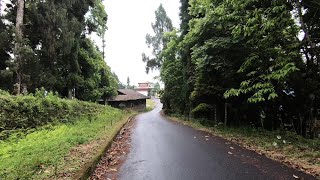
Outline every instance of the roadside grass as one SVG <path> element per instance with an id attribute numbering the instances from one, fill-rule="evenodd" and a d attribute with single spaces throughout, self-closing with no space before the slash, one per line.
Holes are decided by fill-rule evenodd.
<path id="1" fill-rule="evenodd" d="M 0 179 L 57 179 L 67 175 L 70 178 L 80 169 L 82 165 L 89 161 L 100 151 L 102 147 L 106 145 L 106 141 L 111 141 L 111 136 L 125 123 L 127 119 L 132 113 L 119 110 L 106 106 L 103 112 L 89 118 L 87 117 L 81 117 L 76 121 L 72 123 L 62 124 L 52 126 L 48 126 L 44 129 L 39 130 L 29 134 L 22 138 L 14 134 L 4 141 L 0 141 Z"/>
<path id="2" fill-rule="evenodd" d="M 184 120 L 180 117 L 169 116 L 169 119 L 183 124 L 194 128 L 223 138 L 233 142 L 247 149 L 255 151 L 260 154 L 266 155 L 268 157 L 286 164 L 289 166 L 302 170 L 315 176 L 320 179 L 320 139 L 307 139 L 292 132 L 284 131 L 268 131 L 266 130 L 248 127 L 226 127 L 222 125 L 213 127 L 204 126 L 200 121 L 194 120 L 188 121 Z"/>
<path id="3" fill-rule="evenodd" d="M 152 99 L 147 99 L 146 106 L 146 111 L 150 111 L 153 110 L 156 104 L 155 103 Z"/>

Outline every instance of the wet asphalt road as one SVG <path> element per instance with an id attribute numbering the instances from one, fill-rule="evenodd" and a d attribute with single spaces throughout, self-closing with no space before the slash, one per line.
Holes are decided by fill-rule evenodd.
<path id="1" fill-rule="evenodd" d="M 133 131 L 131 149 L 125 162 L 121 167 L 119 175 L 121 180 L 229 180 L 243 180 L 274 179 L 296 179 L 292 176 L 295 175 L 302 179 L 316 179 L 311 176 L 287 167 L 281 164 L 251 151 L 245 150 L 238 146 L 220 138 L 211 136 L 203 132 L 197 131 L 191 128 L 178 123 L 172 122 L 161 116 L 160 113 L 162 106 L 157 100 L 157 106 L 153 111 L 136 116 L 136 126 Z"/>

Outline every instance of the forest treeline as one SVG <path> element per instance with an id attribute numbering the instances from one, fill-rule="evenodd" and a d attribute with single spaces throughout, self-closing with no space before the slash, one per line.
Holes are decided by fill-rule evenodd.
<path id="1" fill-rule="evenodd" d="M 154 33 L 146 35 L 146 42 L 152 51 L 151 55 L 142 54 L 142 59 L 146 64 L 147 71 L 154 69 L 160 69 L 160 76 L 165 85 L 162 100 L 165 112 L 181 114 L 189 118 L 196 118 L 205 119 L 212 124 L 222 122 L 228 125 L 239 126 L 246 126 L 251 125 L 271 130 L 280 129 L 290 129 L 306 137 L 314 137 L 316 131 L 320 109 L 319 105 L 320 91 L 320 3 L 316 0 L 181 0 L 180 13 L 181 24 L 179 29 L 174 28 L 162 5 L 155 12 L 156 18 L 152 26 Z"/>
<path id="2" fill-rule="evenodd" d="M 100 37 L 104 47 L 104 35 L 107 28 L 107 15 L 102 0 L 51 0 L 47 1 L 37 0 L 12 0 L 5 4 L 4 1 L 0 1 L 2 10 L 1 14 L 0 29 L 0 88 L 16 94 L 25 93 L 35 93 L 37 88 L 44 88 L 48 91 L 58 92 L 60 96 L 90 101 L 95 101 L 101 98 L 106 98 L 115 94 L 118 87 L 118 81 L 117 77 L 111 70 L 104 60 L 104 51 L 100 52 L 98 48 L 89 37 L 93 32 Z"/>

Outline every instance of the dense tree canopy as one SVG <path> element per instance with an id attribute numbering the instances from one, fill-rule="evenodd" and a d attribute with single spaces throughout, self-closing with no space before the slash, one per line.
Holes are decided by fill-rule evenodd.
<path id="1" fill-rule="evenodd" d="M 228 125 L 244 125 L 252 123 L 256 126 L 269 129 L 289 128 L 304 136 L 313 136 L 314 123 L 317 118 L 319 110 L 319 87 L 320 81 L 319 76 L 319 17 L 320 7 L 316 0 L 294 0 L 290 1 L 282 0 L 235 0 L 231 1 L 213 0 L 181 0 L 180 15 L 181 22 L 180 29 L 164 33 L 163 37 L 167 46 L 163 46 L 158 42 L 154 42 L 154 47 L 164 47 L 156 52 L 161 59 L 156 66 L 161 72 L 161 79 L 165 85 L 164 93 L 162 97 L 165 111 L 169 113 L 180 113 L 189 118 L 203 118 L 212 123 L 222 122 Z M 151 63 L 146 63 L 148 68 Z"/>
<path id="2" fill-rule="evenodd" d="M 71 98 L 74 97 L 84 100 L 95 101 L 102 97 L 107 97 L 115 94 L 118 87 L 117 80 L 105 62 L 102 54 L 89 38 L 89 35 L 94 32 L 103 39 L 106 29 L 107 15 L 101 0 L 82 0 L 60 1 L 55 0 L 47 1 L 34 0 L 30 1 L 25 1 L 22 31 L 23 37 L 16 52 L 12 43 L 17 41 L 14 37 L 14 31 L 16 22 L 17 0 L 11 0 L 11 3 L 6 5 L 5 12 L 1 17 L 0 28 L 0 37 L 2 40 L 0 46 L 0 77 L 1 79 L 0 88 L 13 92 L 13 85 L 16 83 L 27 88 L 28 92 L 34 92 L 36 88 L 44 88 L 51 91 L 57 91 L 60 95 Z M 22 60 L 19 64 L 16 59 L 19 57 Z M 21 81 L 18 80 L 21 75 Z M 14 56 L 11 55 L 15 52 Z"/>

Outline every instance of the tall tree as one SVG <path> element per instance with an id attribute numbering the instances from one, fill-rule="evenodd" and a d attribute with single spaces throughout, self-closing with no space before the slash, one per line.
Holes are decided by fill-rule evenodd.
<path id="1" fill-rule="evenodd" d="M 94 7 L 90 9 L 90 15 L 88 19 L 87 20 L 88 31 L 90 32 L 92 31 L 96 31 L 98 36 L 102 39 L 102 50 L 104 60 L 105 58 L 105 33 L 107 29 L 107 19 L 108 17 L 106 11 L 105 13 L 105 8 L 102 2 L 102 0 L 96 0 L 95 3 Z"/>
<path id="2" fill-rule="evenodd" d="M 14 51 L 15 59 L 16 63 L 15 61 L 16 70 L 15 68 L 17 80 L 16 87 L 16 94 L 18 94 L 18 96 L 21 92 L 21 88 L 23 72 L 22 66 L 23 62 L 22 63 L 23 59 L 21 52 L 23 38 L 23 34 L 22 27 L 23 29 L 24 10 L 24 0 L 17 0 L 17 11 L 16 18 L 15 37 L 15 47 Z"/>
<path id="3" fill-rule="evenodd" d="M 142 59 L 146 64 L 146 71 L 148 72 L 151 70 L 155 69 L 160 68 L 163 61 L 161 54 L 162 50 L 166 48 L 168 41 L 164 38 L 164 34 L 173 30 L 172 20 L 168 17 L 166 12 L 162 4 L 161 4 L 155 12 L 155 22 L 151 24 L 154 34 L 154 35 L 147 34 L 146 37 L 146 43 L 150 49 L 151 47 L 152 49 L 152 54 L 153 55 L 149 56 L 144 53 L 142 53 Z"/>
<path id="4" fill-rule="evenodd" d="M 309 131 L 311 136 L 314 136 L 314 126 L 316 119 L 318 119 L 320 115 L 319 112 L 320 106 L 319 102 L 320 96 L 320 79 L 318 75 L 320 70 L 320 25 L 320 5 L 317 1 L 311 0 L 291 0 L 293 8 L 294 6 L 294 11 L 295 18 L 299 21 L 298 25 L 301 31 L 300 40 L 300 47 L 302 55 L 304 62 L 299 64 L 300 73 L 297 75 L 291 83 L 295 90 L 296 94 L 296 103 L 295 107 L 300 107 L 298 108 L 303 110 L 297 114 L 300 120 L 298 124 L 295 124 L 296 127 L 300 127 L 299 133 L 306 136 Z"/>
<path id="5" fill-rule="evenodd" d="M 165 37 L 168 41 L 168 45 L 166 49 L 164 49 L 161 55 L 164 61 L 161 67 L 160 73 L 161 81 L 164 82 L 164 92 L 161 99 L 165 113 L 179 113 L 184 114 L 184 97 L 182 93 L 183 91 L 183 72 L 182 70 L 183 66 L 179 57 L 179 52 L 180 45 L 179 47 L 180 40 L 178 35 L 176 31 L 165 33 Z"/>
<path id="6" fill-rule="evenodd" d="M 5 41 L 1 41 L 0 46 L 0 52 L 2 56 L 0 58 L 0 67 L 1 87 L 8 89 L 13 86 L 10 79 L 17 77 L 17 73 L 11 74 L 16 70 L 21 69 L 22 84 L 26 84 L 32 93 L 38 88 L 43 87 L 48 90 L 59 92 L 63 97 L 77 98 L 94 101 L 99 95 L 108 96 L 114 94 L 117 87 L 117 83 L 113 76 L 109 67 L 101 60 L 102 54 L 93 43 L 87 39 L 87 35 L 91 33 L 96 33 L 101 37 L 106 29 L 107 15 L 101 0 L 83 0 L 61 1 L 43 1 L 37 0 L 25 2 L 24 9 L 23 37 L 18 52 L 22 60 L 20 64 L 22 68 L 18 68 L 17 63 L 13 63 L 19 59 L 9 60 L 8 55 L 16 49 L 10 46 L 11 30 L 16 23 L 16 19 L 18 10 L 18 5 L 16 0 L 11 0 L 11 3 L 7 5 L 4 18 L 0 25 L 1 30 L 0 35 Z"/>

